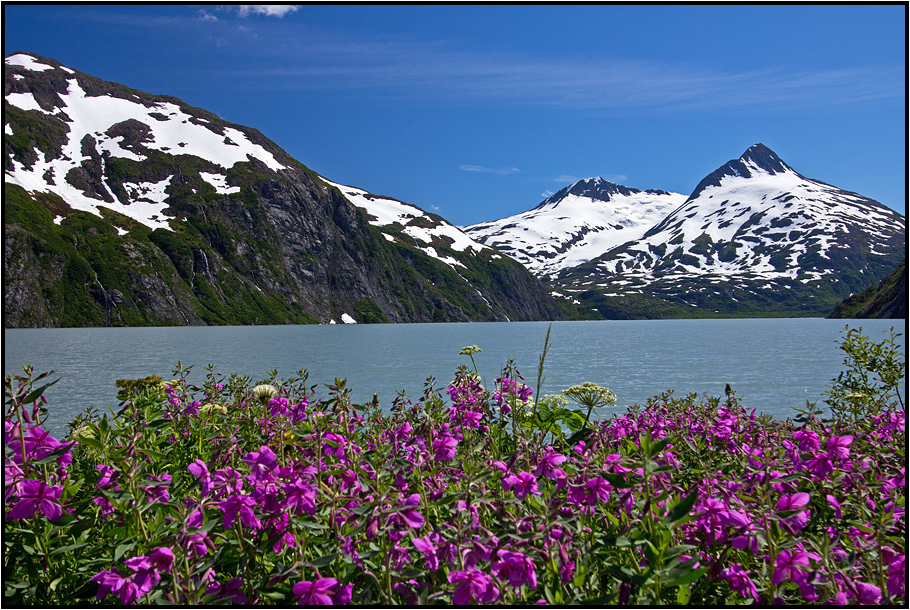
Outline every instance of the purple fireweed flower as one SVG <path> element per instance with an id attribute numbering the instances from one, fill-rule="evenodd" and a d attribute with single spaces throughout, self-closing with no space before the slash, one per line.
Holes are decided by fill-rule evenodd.
<path id="1" fill-rule="evenodd" d="M 551 447 L 547 447 L 547 452 L 538 464 L 534 472 L 535 477 L 539 477 L 542 475 L 550 480 L 565 479 L 567 476 L 564 470 L 557 468 L 567 460 L 567 456 L 554 451 Z"/>
<path id="2" fill-rule="evenodd" d="M 493 550 L 499 543 L 497 536 L 493 536 L 487 541 L 482 541 L 479 535 L 474 535 L 473 539 L 469 547 L 461 550 L 465 567 L 473 570 L 478 562 L 488 562 L 493 554 Z"/>
<path id="3" fill-rule="evenodd" d="M 140 487 L 146 494 L 149 502 L 169 502 L 169 494 L 168 487 L 172 479 L 171 474 L 164 474 L 159 476 L 148 475 L 148 480 L 150 484 L 141 486 Z"/>
<path id="4" fill-rule="evenodd" d="M 214 549 L 214 545 L 209 539 L 207 535 L 203 533 L 201 534 L 191 534 L 186 536 L 183 540 L 183 545 L 187 553 L 192 557 L 200 557 L 208 554 L 209 550 Z"/>
<path id="5" fill-rule="evenodd" d="M 160 581 L 161 577 L 159 571 L 149 557 L 141 556 L 125 560 L 124 564 L 135 572 L 130 578 L 135 585 L 137 597 L 140 597 L 152 591 Z"/>
<path id="6" fill-rule="evenodd" d="M 449 573 L 448 578 L 449 583 L 456 585 L 453 593 L 452 602 L 456 605 L 466 605 L 474 603 L 487 604 L 494 602 L 499 598 L 499 590 L 493 584 L 492 578 L 488 575 L 475 569 L 456 570 Z"/>
<path id="7" fill-rule="evenodd" d="M 818 601 L 818 594 L 813 580 L 814 574 L 805 574 L 801 572 L 797 572 L 793 574 L 793 582 L 799 585 L 800 593 L 805 601 L 814 602 Z"/>
<path id="8" fill-rule="evenodd" d="M 230 495 L 220 502 L 219 507 L 224 513 L 223 520 L 223 528 L 228 529 L 232 526 L 239 514 L 242 525 L 258 530 L 262 527 L 253 510 L 255 503 L 253 497 L 249 495 Z"/>
<path id="9" fill-rule="evenodd" d="M 212 487 L 215 491 L 214 497 L 219 498 L 227 494 L 239 494 L 243 487 L 243 479 L 242 475 L 231 467 L 227 467 L 222 469 L 217 470 L 211 475 Z"/>
<path id="10" fill-rule="evenodd" d="M 8 500 L 16 495 L 18 489 L 18 485 L 25 477 L 24 473 L 19 465 L 8 460 L 4 461 L 4 485 L 5 487 L 4 498 Z"/>
<path id="11" fill-rule="evenodd" d="M 817 453 L 804 463 L 805 468 L 816 475 L 818 477 L 823 479 L 835 471 L 831 456 L 827 453 Z"/>
<path id="12" fill-rule="evenodd" d="M 222 584 L 216 582 L 206 588 L 205 596 L 214 595 L 213 601 L 219 601 L 226 600 L 236 604 L 240 604 L 245 605 L 249 603 L 247 596 L 242 592 L 243 580 L 241 577 L 236 577 Z"/>
<path id="13" fill-rule="evenodd" d="M 876 605 L 881 603 L 881 589 L 871 583 L 859 582 L 855 582 L 855 593 L 852 591 L 848 592 L 848 598 L 855 598 L 858 604 L 863 605 Z"/>
<path id="14" fill-rule="evenodd" d="M 89 581 L 98 583 L 98 591 L 95 599 L 101 600 L 105 598 L 111 593 L 117 594 L 123 604 L 128 605 L 134 604 L 139 595 L 137 586 L 130 577 L 124 577 L 115 570 L 113 571 L 105 570 L 93 576 Z"/>
<path id="15" fill-rule="evenodd" d="M 837 519 L 842 519 L 842 511 L 839 503 L 833 495 L 826 495 L 826 499 L 829 503 L 835 510 L 835 515 Z"/>
<path id="16" fill-rule="evenodd" d="M 251 466 L 251 480 L 255 482 L 262 481 L 274 481 L 273 473 L 277 460 L 277 456 L 268 446 L 262 445 L 259 451 L 249 453 L 243 456 L 243 462 Z"/>
<path id="17" fill-rule="evenodd" d="M 735 548 L 741 550 L 747 549 L 755 555 L 758 555 L 760 551 L 760 542 L 756 536 L 748 535 L 735 536 L 731 541 L 731 545 Z"/>
<path id="18" fill-rule="evenodd" d="M 271 412 L 274 417 L 282 416 L 286 417 L 290 414 L 289 403 L 288 399 L 284 397 L 276 397 L 269 400 L 268 406 Z"/>
<path id="19" fill-rule="evenodd" d="M 609 499 L 609 493 L 612 487 L 607 480 L 601 477 L 595 477 L 588 480 L 585 485 L 586 499 L 588 504 L 592 506 L 598 502 L 607 502 Z"/>
<path id="20" fill-rule="evenodd" d="M 412 528 L 418 529 L 425 524 L 425 519 L 414 507 L 419 506 L 420 500 L 420 495 L 415 493 L 408 496 L 404 503 L 405 509 L 392 514 L 390 518 L 389 522 L 397 525 L 401 523 Z"/>
<path id="21" fill-rule="evenodd" d="M 97 464 L 96 469 L 100 472 L 100 477 L 96 485 L 97 489 L 110 489 L 116 482 L 119 477 L 119 472 L 115 469 L 113 467 L 102 464 Z"/>
<path id="22" fill-rule="evenodd" d="M 331 441 L 331 443 L 324 443 L 322 449 L 324 455 L 334 457 L 341 461 L 345 461 L 345 450 L 347 443 L 346 439 L 342 436 L 334 433 L 328 433 L 324 436 L 324 440 Z"/>
<path id="23" fill-rule="evenodd" d="M 814 553 L 805 551 L 799 548 L 789 551 L 785 550 L 780 552 L 776 559 L 776 566 L 772 578 L 772 584 L 778 584 L 787 580 L 791 580 L 795 582 L 806 575 L 799 568 L 801 567 L 810 568 L 810 559 L 817 561 L 821 560 L 820 556 Z"/>
<path id="24" fill-rule="evenodd" d="M 170 547 L 158 547 L 151 552 L 148 557 L 149 560 L 156 570 L 163 571 L 169 573 L 172 567 L 174 560 L 174 553 Z"/>
<path id="25" fill-rule="evenodd" d="M 449 461 L 453 459 L 456 453 L 456 448 L 458 444 L 457 440 L 451 436 L 446 435 L 438 438 L 433 442 L 433 448 L 435 452 L 434 459 L 437 461 Z"/>
<path id="26" fill-rule="evenodd" d="M 101 510 L 102 515 L 110 515 L 115 509 L 113 505 L 107 498 L 102 496 L 93 498 L 93 503 L 97 505 Z"/>
<path id="27" fill-rule="evenodd" d="M 627 467 L 622 466 L 621 462 L 624 458 L 620 455 L 616 454 L 608 454 L 605 459 L 603 469 L 607 472 L 621 474 L 629 471 Z"/>
<path id="28" fill-rule="evenodd" d="M 336 594 L 339 583 L 335 578 L 319 578 L 314 581 L 302 581 L 293 586 L 293 592 L 294 597 L 300 605 L 334 605 L 334 601 L 333 596 Z"/>
<path id="29" fill-rule="evenodd" d="M 466 427 L 475 429 L 480 427 L 483 413 L 466 409 L 459 409 L 456 407 L 451 407 L 449 411 L 449 416 L 450 420 Z"/>
<path id="30" fill-rule="evenodd" d="M 754 583 L 739 563 L 737 563 L 730 567 L 723 569 L 719 574 L 721 578 L 727 581 L 731 589 L 746 597 L 752 596 L 757 603 L 759 601 L 758 592 Z"/>
<path id="31" fill-rule="evenodd" d="M 27 461 L 39 460 L 49 455 L 62 447 L 72 446 L 75 442 L 64 445 L 38 425 L 26 430 L 24 434 L 24 445 L 17 436 L 7 445 L 11 452 L 10 459 L 17 464 L 21 464 L 22 458 L 22 447 L 25 447 L 25 457 Z M 72 462 L 71 452 L 67 451 L 55 460 L 59 464 L 66 466 Z"/>
<path id="32" fill-rule="evenodd" d="M 462 500 L 457 500 L 455 503 L 455 512 L 460 514 L 462 512 L 467 510 L 470 514 L 470 526 L 475 529 L 479 524 L 479 510 L 477 506 L 473 504 L 469 506 Z"/>
<path id="33" fill-rule="evenodd" d="M 828 454 L 838 459 L 847 459 L 850 453 L 849 446 L 853 441 L 854 437 L 852 436 L 835 436 L 828 439 L 827 446 Z"/>
<path id="34" fill-rule="evenodd" d="M 820 448 L 820 445 L 817 433 L 810 430 L 801 429 L 794 432 L 792 436 L 799 446 L 800 451 L 815 452 Z"/>
<path id="35" fill-rule="evenodd" d="M 431 536 L 429 535 L 421 538 L 414 538 L 412 542 L 415 548 L 419 551 L 424 554 L 426 568 L 434 573 L 439 567 L 439 559 L 436 553 L 437 545 L 431 540 Z"/>
<path id="36" fill-rule="evenodd" d="M 906 593 L 906 584 L 905 555 L 901 554 L 888 562 L 888 575 L 886 585 L 887 592 L 893 596 L 904 596 Z"/>
<path id="37" fill-rule="evenodd" d="M 39 509 L 48 520 L 55 521 L 61 517 L 62 511 L 60 500 L 62 489 L 56 486 L 49 486 L 46 482 L 29 479 L 23 479 L 18 484 L 18 492 L 19 502 L 8 512 L 8 517 L 12 519 L 25 519 L 33 517 Z"/>
<path id="38" fill-rule="evenodd" d="M 782 496 L 775 507 L 778 512 L 785 511 L 801 511 L 790 517 L 781 520 L 781 524 L 791 533 L 801 531 L 805 526 L 808 520 L 811 511 L 807 510 L 799 510 L 811 501 L 809 494 L 804 492 Z"/>
<path id="39" fill-rule="evenodd" d="M 505 550 L 498 550 L 497 555 L 498 559 L 492 562 L 491 567 L 491 571 L 501 578 L 507 579 L 512 587 L 518 588 L 527 583 L 531 589 L 536 589 L 537 585 L 536 574 L 532 560 L 522 553 Z"/>
<path id="40" fill-rule="evenodd" d="M 197 479 L 200 485 L 203 495 L 208 495 L 212 487 L 212 480 L 209 474 L 208 468 L 205 462 L 199 459 L 195 459 L 188 467 L 188 469 Z"/>
<path id="41" fill-rule="evenodd" d="M 357 479 L 356 473 L 348 468 L 338 477 L 341 481 L 341 490 L 347 490 L 352 487 L 354 492 L 360 493 L 364 490 Z"/>
<path id="42" fill-rule="evenodd" d="M 538 490 L 536 477 L 530 473 L 522 471 L 517 474 L 510 474 L 502 478 L 502 486 L 504 491 L 512 490 L 515 496 L 519 499 L 523 499 L 530 494 L 541 495 Z"/>
<path id="43" fill-rule="evenodd" d="M 9 419 L 4 419 L 4 446 L 10 446 L 14 439 L 18 439 L 20 424 Z"/>

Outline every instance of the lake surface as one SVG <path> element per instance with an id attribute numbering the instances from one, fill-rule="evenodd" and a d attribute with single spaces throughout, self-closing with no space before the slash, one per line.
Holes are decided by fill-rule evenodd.
<path id="1" fill-rule="evenodd" d="M 475 344 L 483 350 L 474 357 L 489 389 L 508 358 L 513 359 L 529 386 L 535 386 L 538 363 L 549 322 L 499 323 L 195 327 L 65 329 L 17 329 L 4 331 L 4 374 L 21 373 L 21 364 L 32 364 L 36 373 L 53 370 L 60 381 L 46 392 L 50 414 L 48 428 L 62 436 L 69 421 L 91 404 L 105 413 L 108 406 L 117 406 L 115 380 L 157 375 L 170 380 L 175 363 L 194 366 L 189 381 L 200 384 L 210 363 L 217 373 L 248 375 L 255 381 L 266 379 L 268 370 L 277 369 L 279 378 L 291 378 L 300 368 L 309 370 L 309 384 L 320 384 L 317 395 L 325 397 L 336 377 L 348 378 L 355 402 L 367 402 L 377 393 L 382 406 L 388 409 L 400 389 L 416 400 L 422 393 L 425 379 L 432 375 L 443 390 L 459 364 L 471 365 L 469 357 L 459 355 L 460 348 Z M 617 394 L 617 405 L 598 414 L 602 417 L 672 388 L 678 397 L 691 392 L 721 397 L 728 382 L 746 406 L 782 419 L 790 416 L 808 400 L 822 405 L 823 393 L 842 369 L 843 353 L 836 347 L 845 326 L 859 327 L 876 342 L 886 338 L 882 333 L 893 326 L 905 351 L 906 320 L 829 320 L 814 318 L 699 320 L 553 322 L 541 394 L 554 393 L 587 380 L 610 388 Z"/>

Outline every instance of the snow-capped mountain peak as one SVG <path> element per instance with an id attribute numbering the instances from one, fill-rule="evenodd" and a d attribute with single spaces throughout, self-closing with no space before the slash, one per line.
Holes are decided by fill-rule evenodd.
<path id="1" fill-rule="evenodd" d="M 593 201 L 608 202 L 615 196 L 628 197 L 641 192 L 637 189 L 631 188 L 608 181 L 600 177 L 593 177 L 579 180 L 555 193 L 540 203 L 535 209 L 539 209 L 558 205 L 570 195 L 587 198 Z M 653 190 L 647 190 L 646 193 L 658 195 L 670 194 L 665 191 Z"/>
<path id="2" fill-rule="evenodd" d="M 905 243 L 905 221 L 902 215 L 880 203 L 799 174 L 763 144 L 756 144 L 703 179 L 685 202 L 645 232 L 640 239 L 621 244 L 588 263 L 560 274 L 560 290 L 570 285 L 582 291 L 595 288 L 607 297 L 654 291 L 660 285 L 661 295 L 681 295 L 693 290 L 693 281 L 703 282 L 702 290 L 714 295 L 739 290 L 766 292 L 804 290 L 831 298 L 832 288 L 839 299 L 878 280 L 899 262 Z"/>
<path id="3" fill-rule="evenodd" d="M 493 222 L 475 224 L 464 229 L 469 236 L 489 246 L 493 246 L 520 261 L 539 277 L 555 275 L 562 270 L 585 262 L 620 244 L 641 238 L 644 232 L 684 202 L 686 196 L 657 190 L 641 190 L 616 184 L 598 177 L 580 180 L 558 191 L 531 210 Z"/>

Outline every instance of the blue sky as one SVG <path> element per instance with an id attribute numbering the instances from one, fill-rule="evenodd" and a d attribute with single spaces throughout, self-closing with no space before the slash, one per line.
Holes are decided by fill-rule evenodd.
<path id="1" fill-rule="evenodd" d="M 24 50 L 59 60 L 68 67 L 152 93 L 173 95 L 233 122 L 257 128 L 302 163 L 330 179 L 418 205 L 461 225 L 496 219 L 530 209 L 547 196 L 579 178 L 598 176 L 632 187 L 665 189 L 688 195 L 702 178 L 758 141 L 766 144 L 799 173 L 878 200 L 906 215 L 905 5 L 634 5 L 528 6 L 252 5 L 4 5 L 4 55 Z"/>

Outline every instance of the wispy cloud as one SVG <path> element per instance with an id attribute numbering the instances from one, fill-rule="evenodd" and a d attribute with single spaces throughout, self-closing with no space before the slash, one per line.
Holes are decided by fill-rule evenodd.
<path id="1" fill-rule="evenodd" d="M 254 5 L 237 5 L 238 16 L 246 18 L 251 15 L 259 15 L 282 18 L 288 14 L 295 12 L 300 9 L 299 5 L 289 5 L 285 4 L 269 5 L 256 4 Z"/>
<path id="2" fill-rule="evenodd" d="M 792 107 L 812 108 L 882 99 L 903 100 L 907 84 L 903 64 L 881 64 L 809 71 L 786 65 L 760 68 L 726 69 L 693 62 L 575 57 L 546 57 L 503 51 L 463 50 L 443 41 L 432 42 L 356 34 L 342 30 L 324 31 L 284 17 L 299 10 L 299 5 L 234 5 L 194 11 L 192 17 L 153 17 L 87 9 L 67 14 L 82 18 L 157 29 L 170 28 L 184 33 L 186 24 L 204 22 L 211 30 L 207 35 L 227 37 L 236 55 L 245 54 L 258 65 L 247 70 L 234 67 L 224 76 L 254 80 L 241 86 L 254 85 L 263 90 L 308 90 L 324 92 L 342 92 L 398 100 L 427 100 L 466 104 L 603 109 L 696 109 Z M 239 30 L 235 19 L 218 19 L 218 11 L 236 15 L 252 26 L 251 16 L 274 17 L 256 21 L 257 38 L 246 43 L 228 38 Z"/>
<path id="3" fill-rule="evenodd" d="M 902 67 L 881 65 L 807 72 L 785 67 L 728 71 L 685 63 L 636 60 L 596 60 L 580 58 L 546 58 L 457 50 L 440 43 L 346 37 L 337 31 L 330 37 L 314 32 L 295 36 L 293 43 L 282 37 L 283 66 L 272 68 L 271 75 L 283 77 L 281 86 L 302 89 L 313 88 L 357 91 L 398 98 L 440 99 L 473 103 L 496 103 L 579 108 L 718 108 L 786 104 L 818 106 L 886 98 L 903 98 L 905 80 Z"/>
<path id="4" fill-rule="evenodd" d="M 464 164 L 459 166 L 459 169 L 463 171 L 486 173 L 490 173 L 500 175 L 508 175 L 520 173 L 520 169 L 514 167 L 506 168 L 492 168 L 475 165 Z"/>

